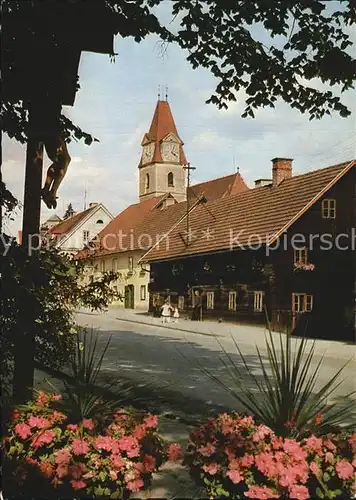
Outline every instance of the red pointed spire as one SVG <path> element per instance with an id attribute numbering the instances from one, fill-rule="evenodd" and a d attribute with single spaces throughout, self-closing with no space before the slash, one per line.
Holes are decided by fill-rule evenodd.
<path id="1" fill-rule="evenodd" d="M 142 141 L 142 145 L 155 141 L 155 149 L 152 162 L 163 162 L 160 150 L 160 143 L 170 134 L 174 134 L 180 142 L 180 157 L 179 164 L 186 164 L 186 160 L 183 149 L 183 142 L 179 137 L 172 113 L 168 102 L 166 101 L 158 100 L 150 128 L 148 133 L 146 133 Z"/>

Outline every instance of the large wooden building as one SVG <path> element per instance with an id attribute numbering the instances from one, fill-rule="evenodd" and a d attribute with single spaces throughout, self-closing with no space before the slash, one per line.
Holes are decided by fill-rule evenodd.
<path id="1" fill-rule="evenodd" d="M 186 313 L 203 319 L 212 317 L 241 322 L 265 324 L 267 316 L 273 328 L 325 338 L 355 340 L 355 282 L 356 161 L 350 161 L 300 175 L 292 175 L 292 159 L 276 158 L 272 162 L 272 179 L 256 181 L 256 187 L 231 196 L 210 200 L 201 195 L 182 220 L 170 228 L 165 237 L 165 244 L 154 244 L 141 259 L 141 264 L 150 266 L 150 307 L 152 311 L 167 297 Z"/>

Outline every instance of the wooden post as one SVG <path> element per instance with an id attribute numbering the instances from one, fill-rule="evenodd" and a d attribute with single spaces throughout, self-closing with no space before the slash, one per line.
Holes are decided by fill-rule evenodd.
<path id="1" fill-rule="evenodd" d="M 33 115 L 30 111 L 29 124 L 29 131 L 27 144 L 23 217 L 22 244 L 26 253 L 30 255 L 38 249 L 40 240 L 39 234 L 40 230 L 41 192 L 42 182 L 43 158 L 43 144 L 40 140 L 39 136 L 35 135 L 36 127 L 33 126 Z M 23 403 L 32 397 L 34 382 L 35 337 L 33 328 L 34 322 L 28 320 L 31 315 L 24 315 L 28 321 L 24 324 L 19 317 L 19 327 L 15 341 L 14 364 L 13 396 L 16 403 Z M 31 307 L 31 304 L 23 304 L 23 308 Z"/>

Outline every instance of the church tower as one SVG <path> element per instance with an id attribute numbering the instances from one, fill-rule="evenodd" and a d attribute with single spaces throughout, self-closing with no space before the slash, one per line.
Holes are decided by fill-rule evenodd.
<path id="1" fill-rule="evenodd" d="M 184 154 L 183 143 L 178 134 L 168 101 L 158 100 L 155 111 L 149 131 L 144 136 L 141 144 L 142 148 L 142 154 L 139 166 L 139 195 L 140 201 L 170 193 L 179 201 L 184 201 L 186 198 L 186 172 L 183 167 L 187 162 Z"/>

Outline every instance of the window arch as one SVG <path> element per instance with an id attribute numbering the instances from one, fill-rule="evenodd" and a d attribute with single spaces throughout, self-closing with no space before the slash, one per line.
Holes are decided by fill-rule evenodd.
<path id="1" fill-rule="evenodd" d="M 150 177 L 148 173 L 146 174 L 145 183 L 145 190 L 147 191 L 149 189 L 150 185 Z"/>
<path id="2" fill-rule="evenodd" d="M 102 219 L 98 219 L 96 222 L 96 224 L 103 224 L 103 220 Z"/>
<path id="3" fill-rule="evenodd" d="M 169 172 L 167 177 L 168 183 L 168 187 L 174 187 L 174 177 L 172 172 Z"/>

